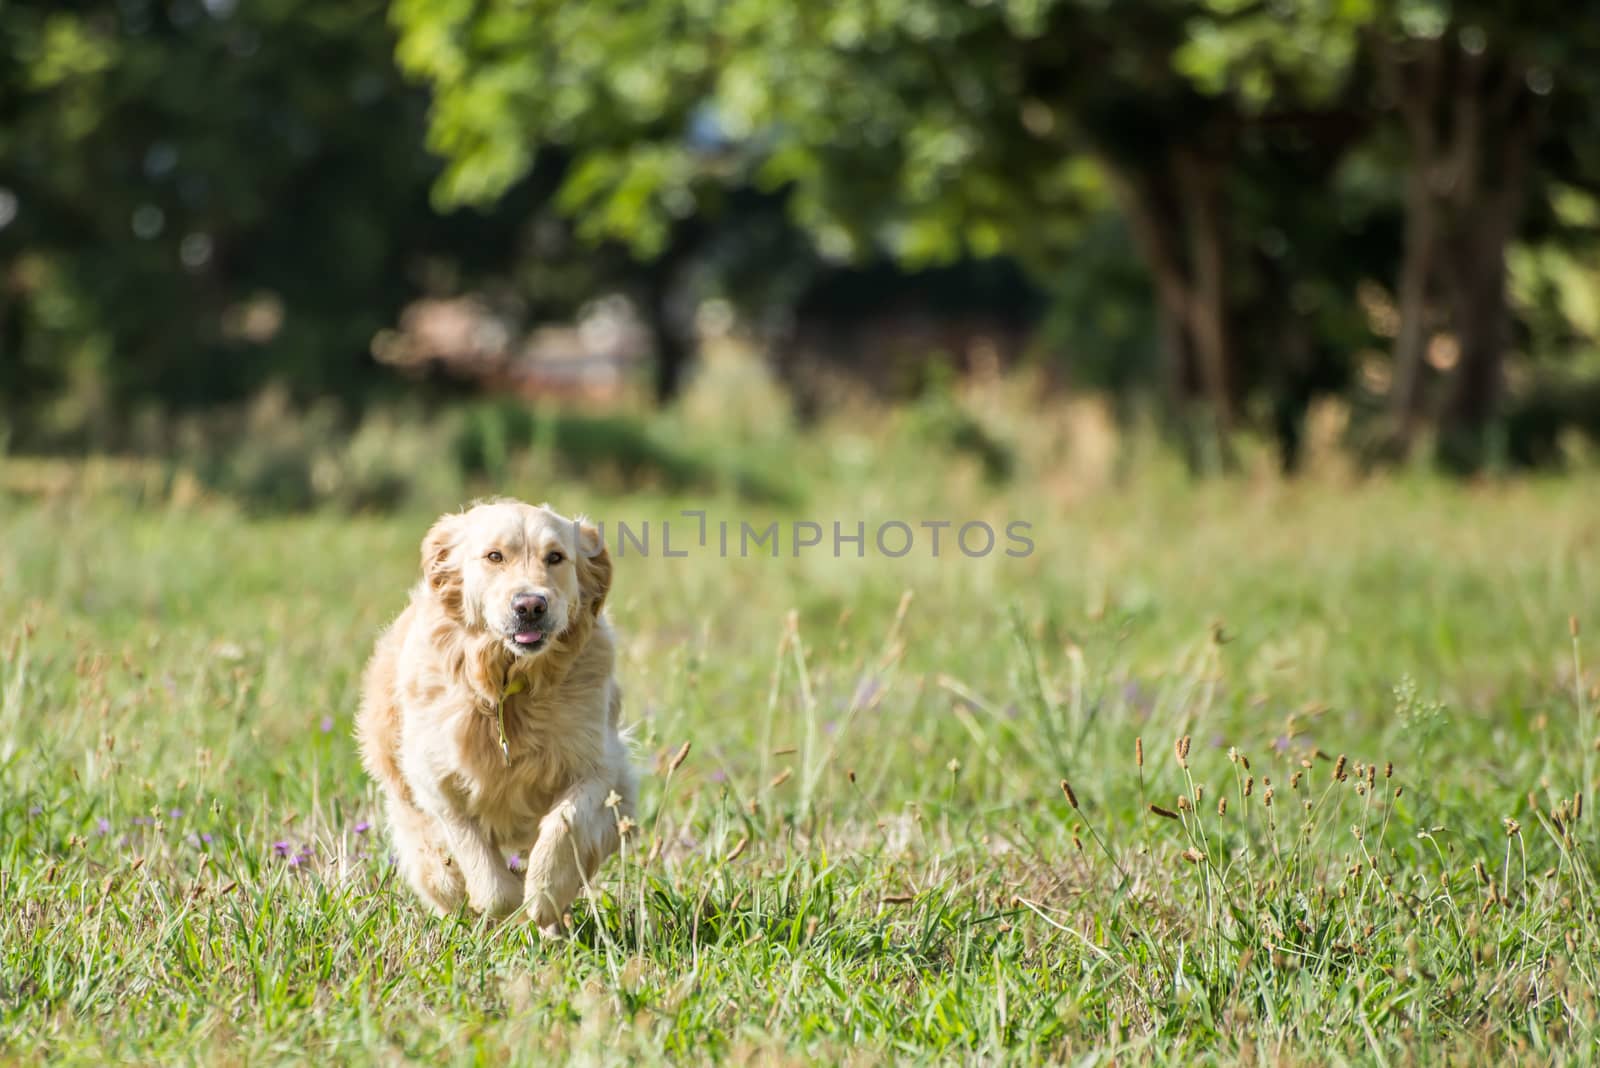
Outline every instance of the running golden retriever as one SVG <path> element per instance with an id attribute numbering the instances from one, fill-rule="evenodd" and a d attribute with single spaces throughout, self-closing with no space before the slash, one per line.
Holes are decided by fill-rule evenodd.
<path id="1" fill-rule="evenodd" d="M 386 794 L 389 823 L 402 874 L 421 897 L 442 914 L 466 906 L 489 917 L 504 918 L 525 904 L 529 918 L 545 933 L 560 931 L 570 905 L 604 859 L 618 848 L 620 822 L 632 813 L 637 786 L 619 724 L 620 692 L 614 673 L 614 638 L 602 611 L 613 570 L 597 528 L 515 500 L 494 500 L 439 518 L 421 542 L 422 579 L 412 590 L 409 605 L 379 639 L 365 675 L 357 732 L 364 764 Z M 525 878 L 511 871 L 506 854 L 515 851 L 527 856 Z"/>

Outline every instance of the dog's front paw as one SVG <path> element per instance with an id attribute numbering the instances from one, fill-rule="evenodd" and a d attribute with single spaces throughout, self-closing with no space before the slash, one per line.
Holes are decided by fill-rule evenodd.
<path id="1" fill-rule="evenodd" d="M 547 894 L 539 894 L 535 893 L 528 896 L 525 902 L 525 914 L 527 922 L 538 929 L 542 937 L 557 938 L 564 937 L 570 923 L 570 915 L 558 907 L 555 901 Z"/>
<path id="2" fill-rule="evenodd" d="M 504 919 L 514 913 L 523 903 L 523 888 L 520 880 L 507 871 L 490 886 L 476 888 L 468 897 L 468 905 L 473 911 L 493 920 Z"/>

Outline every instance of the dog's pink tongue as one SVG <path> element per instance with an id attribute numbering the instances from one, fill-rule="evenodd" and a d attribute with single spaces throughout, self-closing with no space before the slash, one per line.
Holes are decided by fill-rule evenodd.
<path id="1" fill-rule="evenodd" d="M 525 644 L 532 644 L 538 642 L 542 637 L 542 631 L 534 630 L 515 633 L 515 639 L 518 643 Z"/>

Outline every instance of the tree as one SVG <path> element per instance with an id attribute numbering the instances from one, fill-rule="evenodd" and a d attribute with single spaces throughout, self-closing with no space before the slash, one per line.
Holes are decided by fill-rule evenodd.
<path id="1" fill-rule="evenodd" d="M 470 271 L 508 262 L 518 250 L 518 231 L 500 215 L 439 219 L 427 205 L 440 166 L 423 148 L 425 95 L 404 83 L 393 63 L 394 42 L 375 0 L 333 5 L 297 0 L 240 0 L 236 3 L 74 5 L 12 2 L 0 22 L 0 175 L 8 217 L 0 231 L 0 414 L 45 439 L 82 432 L 102 446 L 118 445 L 130 407 L 207 405 L 240 397 L 273 380 L 303 396 L 356 397 L 378 382 L 368 350 L 373 335 L 429 284 L 430 265 Z M 77 403 L 52 422 L 43 401 L 72 390 Z M 529 206 L 515 194 L 507 206 L 512 218 L 526 218 Z"/>
<path id="2" fill-rule="evenodd" d="M 1456 342 L 1455 370 L 1440 418 L 1441 453 L 1449 464 L 1471 470 L 1485 460 L 1486 432 L 1501 408 L 1506 353 L 1513 342 L 1507 287 L 1507 252 L 1518 235 L 1544 127 L 1545 102 L 1562 67 L 1577 59 L 1571 47 L 1574 38 L 1557 7 L 1470 3 L 1399 3 L 1385 7 L 1368 36 L 1390 102 L 1402 120 L 1407 145 L 1405 246 L 1397 286 L 1401 326 L 1395 342 L 1391 414 L 1398 451 L 1407 450 L 1421 417 L 1424 356 L 1436 324 L 1449 328 Z"/>
<path id="3" fill-rule="evenodd" d="M 488 2 L 474 7 L 398 0 L 402 63 L 430 80 L 436 95 L 432 144 L 450 160 L 440 193 L 448 201 L 491 199 L 548 145 L 572 156 L 574 166 L 561 200 L 596 235 L 628 240 L 645 256 L 657 255 L 685 217 L 705 218 L 728 189 L 751 188 L 782 194 L 792 215 L 829 258 L 886 255 L 910 266 L 1005 251 L 1029 264 L 1042 285 L 1069 269 L 1084 221 L 1114 203 L 1124 208 L 1154 283 L 1169 393 L 1184 422 L 1206 424 L 1213 460 L 1225 463 L 1228 438 L 1250 386 L 1236 348 L 1237 303 L 1252 291 L 1233 282 L 1252 267 L 1232 228 L 1237 209 L 1227 201 L 1244 160 L 1268 150 L 1286 92 L 1246 102 L 1243 91 L 1187 54 L 1194 20 L 1230 18 L 1187 0 L 1131 0 L 1113 9 L 1067 0 L 970 5 L 921 0 L 783 5 L 764 0 L 673 0 L 641 5 Z M 1329 122 L 1315 147 L 1326 173 L 1360 124 Z M 1348 62 L 1328 62 L 1332 98 Z"/>

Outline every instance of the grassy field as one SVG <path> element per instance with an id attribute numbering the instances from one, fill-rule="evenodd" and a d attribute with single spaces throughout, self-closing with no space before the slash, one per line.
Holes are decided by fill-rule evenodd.
<path id="1" fill-rule="evenodd" d="M 1600 621 L 1600 484 L 1595 478 L 1458 486 L 1425 479 L 1181 482 L 1158 469 L 1093 490 L 1062 474 L 1048 442 L 1025 452 L 1009 487 L 890 428 L 880 438 L 846 433 L 765 445 L 803 495 L 783 504 L 618 489 L 536 468 L 509 471 L 490 488 L 633 524 L 702 506 L 714 521 L 1030 521 L 1036 550 L 1026 557 L 876 553 L 721 559 L 713 549 L 618 559 L 611 612 L 624 637 L 621 668 L 645 773 L 639 825 L 582 906 L 570 941 L 425 914 L 396 881 L 378 810 L 350 737 L 359 671 L 377 629 L 401 606 L 427 521 L 457 498 L 415 502 L 385 517 L 254 518 L 212 498 L 135 505 L 113 490 L 0 496 L 0 1061 L 430 1062 L 1083 1060 L 1445 1062 L 1591 1060 L 1600 1021 L 1600 931 L 1593 804 Z"/>

